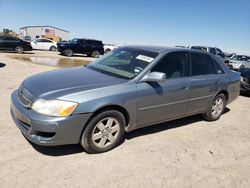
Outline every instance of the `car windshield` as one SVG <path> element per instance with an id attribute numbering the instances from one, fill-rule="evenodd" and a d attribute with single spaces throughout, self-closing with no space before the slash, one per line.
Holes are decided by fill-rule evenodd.
<path id="1" fill-rule="evenodd" d="M 236 60 L 243 61 L 247 60 L 247 57 L 245 56 L 235 56 L 231 59 Z"/>
<path id="2" fill-rule="evenodd" d="M 76 43 L 78 40 L 77 38 L 75 38 L 69 41 L 72 43 Z"/>
<path id="3" fill-rule="evenodd" d="M 136 76 L 142 71 L 151 63 L 152 63 L 158 54 L 159 53 L 147 51 L 130 48 L 121 48 L 110 52 L 94 62 L 86 66 L 88 68 L 113 76 L 125 79 L 132 79 Z"/>

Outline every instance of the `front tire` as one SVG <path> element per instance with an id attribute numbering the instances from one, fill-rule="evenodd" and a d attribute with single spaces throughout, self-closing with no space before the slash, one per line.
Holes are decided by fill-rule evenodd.
<path id="1" fill-rule="evenodd" d="M 73 50 L 68 48 L 69 49 L 64 50 L 63 53 L 64 55 L 69 57 L 73 56 Z"/>
<path id="2" fill-rule="evenodd" d="M 208 110 L 204 115 L 203 113 L 203 118 L 208 121 L 214 121 L 218 120 L 224 111 L 226 104 L 226 99 L 224 94 L 220 94 L 216 96 L 213 100 Z"/>
<path id="3" fill-rule="evenodd" d="M 108 151 L 116 147 L 122 141 L 124 133 L 125 133 L 125 119 L 122 113 L 118 111 L 114 110 L 108 110 L 99 113 L 91 119 L 87 126 L 83 132 L 80 142 L 80 143 L 87 153 L 100 153 Z"/>
<path id="4" fill-rule="evenodd" d="M 23 53 L 24 50 L 22 46 L 18 46 L 15 48 L 15 52 L 20 54 Z"/>

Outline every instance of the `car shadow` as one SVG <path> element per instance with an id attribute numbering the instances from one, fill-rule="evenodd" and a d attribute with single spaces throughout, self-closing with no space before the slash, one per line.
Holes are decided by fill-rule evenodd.
<path id="1" fill-rule="evenodd" d="M 241 92 L 240 95 L 244 97 L 250 97 L 250 91 L 249 93 L 245 92 Z"/>
<path id="2" fill-rule="evenodd" d="M 29 142 L 34 149 L 40 153 L 45 154 L 43 155 L 54 156 L 62 156 L 74 154 L 80 153 L 84 152 L 83 148 L 78 144 L 67 145 L 59 146 L 42 146 L 36 145 L 30 142 Z"/>
<path id="3" fill-rule="evenodd" d="M 74 54 L 70 57 L 85 57 L 93 59 L 98 59 L 96 58 L 82 54 Z M 60 53 L 57 54 L 64 57 L 69 57 L 67 56 L 66 56 Z"/>
<path id="4" fill-rule="evenodd" d="M 149 134 L 153 134 L 167 130 L 173 129 L 189 125 L 200 121 L 204 121 L 204 120 L 201 115 L 195 115 L 191 116 L 175 120 L 157 124 L 142 128 L 139 129 L 126 134 L 125 139 L 129 140 L 136 137 L 144 136 Z M 226 107 L 223 113 L 224 114 L 228 113 L 230 110 L 230 109 Z"/>
<path id="5" fill-rule="evenodd" d="M 35 54 L 32 50 L 32 52 L 25 51 L 22 53 L 20 53 L 20 54 L 13 51 L 0 51 L 0 53 L 4 53 L 13 54 L 23 55 L 28 54 Z"/>
<path id="6" fill-rule="evenodd" d="M 2 68 L 6 66 L 6 64 L 2 63 L 0 63 L 0 68 Z"/>
<path id="7" fill-rule="evenodd" d="M 202 117 L 199 115 L 195 115 L 193 116 L 187 117 L 180 119 L 154 125 L 138 129 L 126 134 L 123 140 L 122 141 L 119 145 L 121 145 L 125 140 L 129 140 L 137 137 L 144 136 L 151 134 L 156 134 L 156 133 L 172 129 L 181 127 L 195 123 L 200 121 L 204 121 Z M 36 151 L 45 155 L 52 156 L 62 156 L 74 154 L 83 153 L 84 149 L 78 144 L 69 145 L 57 146 L 42 146 L 36 145 L 32 143 L 28 140 L 26 139 Z M 224 114 L 228 113 L 230 110 L 229 108 L 225 108 Z"/>

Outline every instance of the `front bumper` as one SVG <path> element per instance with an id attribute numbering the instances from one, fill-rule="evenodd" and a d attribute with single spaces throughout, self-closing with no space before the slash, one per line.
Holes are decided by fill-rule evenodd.
<path id="1" fill-rule="evenodd" d="M 66 117 L 53 117 L 44 115 L 37 113 L 31 109 L 25 108 L 20 102 L 17 95 L 17 91 L 13 91 L 11 98 L 11 104 L 10 108 L 12 117 L 17 126 L 26 138 L 30 141 L 36 144 L 41 145 L 49 146 L 50 145 L 57 145 L 74 144 L 79 143 L 80 137 L 83 129 L 86 124 L 92 113 L 73 115 Z"/>

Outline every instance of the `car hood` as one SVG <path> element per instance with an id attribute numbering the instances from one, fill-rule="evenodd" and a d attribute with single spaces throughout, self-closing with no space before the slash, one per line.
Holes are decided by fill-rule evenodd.
<path id="1" fill-rule="evenodd" d="M 241 76 L 248 78 L 250 78 L 250 68 L 242 68 L 244 69 L 240 69 Z"/>
<path id="2" fill-rule="evenodd" d="M 41 97 L 46 99 L 55 98 L 63 96 L 69 94 L 77 92 L 99 88 L 119 84 L 126 82 L 126 80 L 103 74 L 85 67 L 78 67 L 76 68 L 67 68 L 58 70 L 50 71 L 32 76 L 26 79 L 23 83 L 24 88 L 36 98 Z"/>

